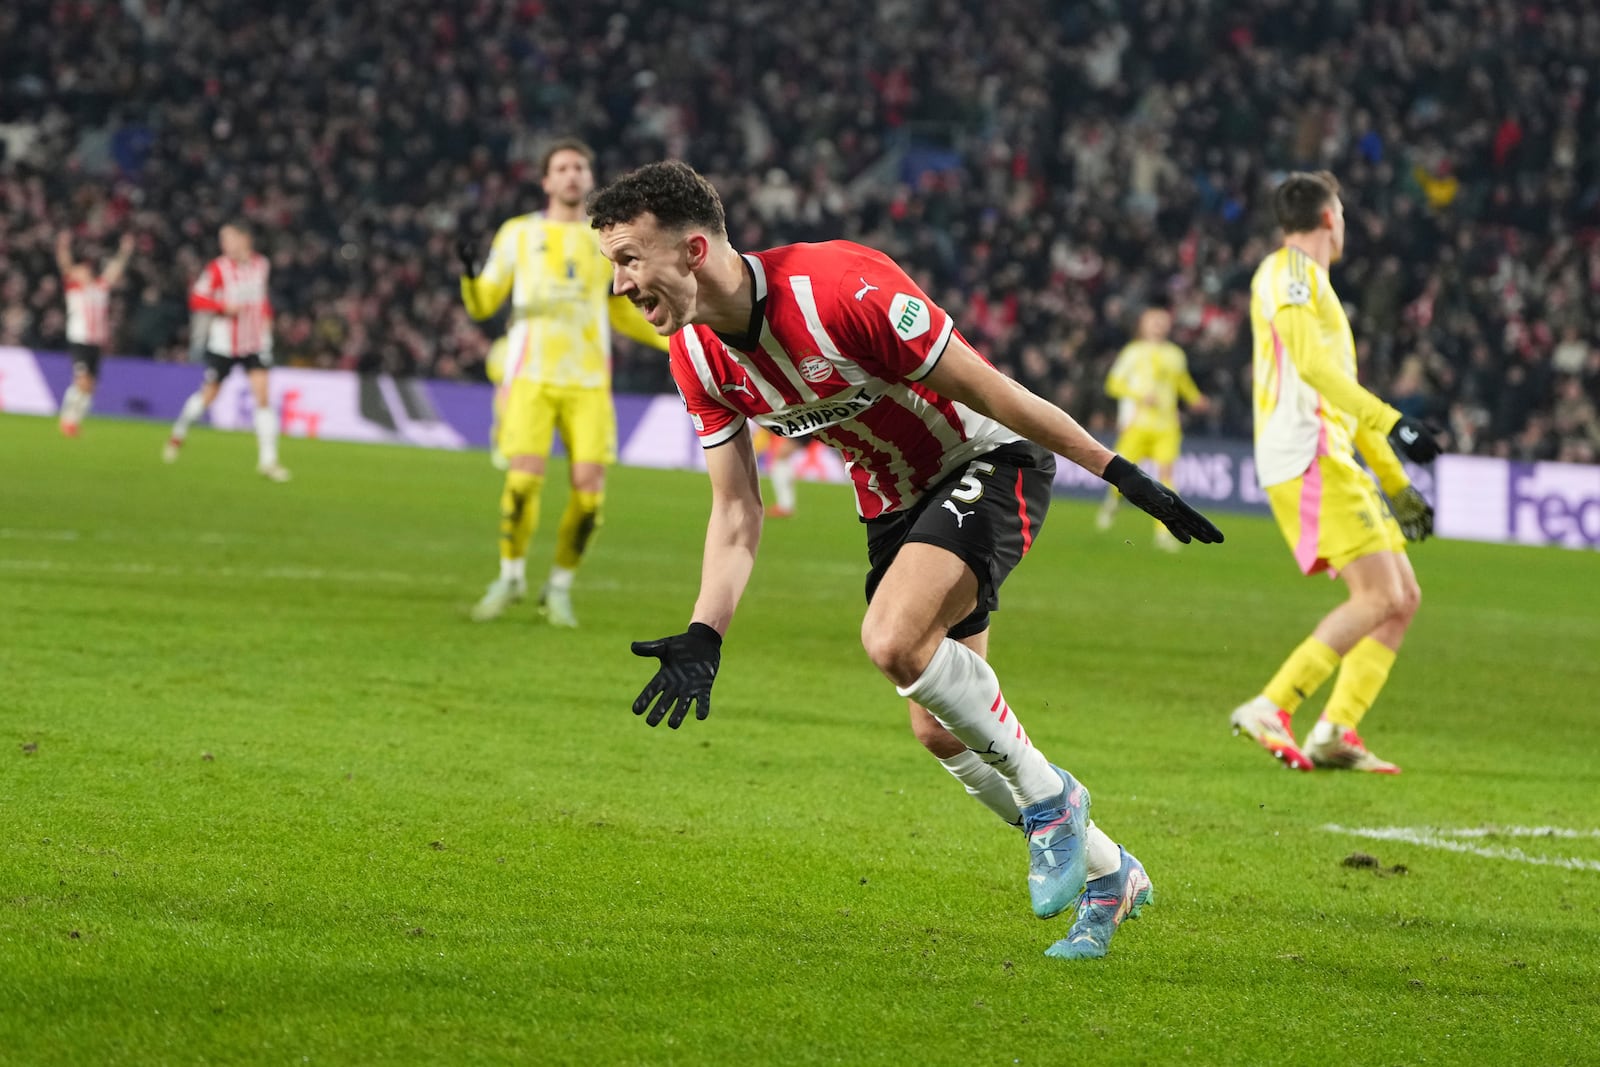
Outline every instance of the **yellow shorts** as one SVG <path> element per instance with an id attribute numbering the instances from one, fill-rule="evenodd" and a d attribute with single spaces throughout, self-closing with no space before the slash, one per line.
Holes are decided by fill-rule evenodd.
<path id="1" fill-rule="evenodd" d="M 1332 576 L 1357 559 L 1380 552 L 1404 550 L 1406 541 L 1385 500 L 1370 477 L 1352 462 L 1331 456 L 1320 456 L 1302 477 L 1266 488 L 1271 508 L 1303 574 L 1311 575 L 1327 569 Z"/>
<path id="2" fill-rule="evenodd" d="M 505 456 L 532 455 L 549 457 L 554 433 L 560 434 L 571 462 L 612 464 L 616 462 L 617 438 L 615 412 L 609 390 L 603 389 L 547 386 L 519 377 L 512 383 L 504 404 L 499 437 L 500 450 Z"/>
<path id="3" fill-rule="evenodd" d="M 1121 432 L 1115 444 L 1115 451 L 1136 465 L 1147 458 L 1160 465 L 1175 463 L 1179 455 L 1181 442 L 1181 431 L 1176 429 L 1168 430 L 1155 430 L 1131 427 Z"/>

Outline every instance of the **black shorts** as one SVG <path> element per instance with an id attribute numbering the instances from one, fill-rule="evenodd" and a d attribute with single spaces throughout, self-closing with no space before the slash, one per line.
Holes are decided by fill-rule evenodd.
<path id="1" fill-rule="evenodd" d="M 256 353 L 234 357 L 219 355 L 208 351 L 205 355 L 205 381 L 213 383 L 218 383 L 227 378 L 236 365 L 248 371 L 267 369 L 270 365 L 270 361 L 264 360 Z"/>
<path id="2" fill-rule="evenodd" d="M 1048 512 L 1055 469 L 1055 455 L 1027 441 L 1008 444 L 974 460 L 930 489 L 912 508 L 866 521 L 870 570 L 865 584 L 868 603 L 903 544 L 914 542 L 932 544 L 954 553 L 970 567 L 980 582 L 975 611 L 951 628 L 948 636 L 960 639 L 988 629 L 990 612 L 999 609 L 998 588 L 1030 548 Z"/>
<path id="3" fill-rule="evenodd" d="M 102 354 L 100 345 L 81 343 L 69 343 L 68 347 L 74 371 L 80 374 L 84 374 L 97 378 Z"/>

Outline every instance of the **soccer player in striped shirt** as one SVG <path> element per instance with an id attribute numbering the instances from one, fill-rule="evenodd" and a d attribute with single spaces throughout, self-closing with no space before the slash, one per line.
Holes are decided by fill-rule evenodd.
<path id="1" fill-rule="evenodd" d="M 951 319 L 887 255 L 844 241 L 797 245 L 742 255 L 729 243 L 721 201 L 711 184 L 684 163 L 668 162 L 630 172 L 591 200 L 591 217 L 614 269 L 613 289 L 636 303 L 659 334 L 672 336 L 670 366 L 704 450 L 713 491 L 699 595 L 685 633 L 632 646 L 661 665 L 633 705 L 650 725 L 679 726 L 691 708 L 704 720 L 724 638 L 752 570 L 764 516 L 749 421 L 784 437 L 810 433 L 844 454 L 867 539 L 869 604 L 860 635 L 869 658 L 909 702 L 914 734 L 968 792 L 1027 837 L 1032 908 L 1043 919 L 1075 908 L 1073 928 L 1047 952 L 1071 958 L 1103 955 L 1118 924 L 1147 901 L 1151 886 L 1141 864 L 1090 822 L 1088 790 L 1033 746 L 984 657 L 1000 584 L 1033 544 L 1048 507 L 1056 452 L 1109 480 L 1135 504 L 1164 520 L 1180 540 L 1221 541 L 1221 532 L 1169 490 L 1099 444 L 1067 414 L 1001 374 L 959 336 Z"/>
<path id="2" fill-rule="evenodd" d="M 209 316 L 204 354 L 206 368 L 200 389 L 188 398 L 164 448 L 163 457 L 168 464 L 176 461 L 192 424 L 214 404 L 222 382 L 236 366 L 245 369 L 254 404 L 254 425 L 258 443 L 258 473 L 272 481 L 285 482 L 291 475 L 278 461 L 278 418 L 270 405 L 269 376 L 273 350 L 273 313 L 268 286 L 270 262 L 255 250 L 250 224 L 236 219 L 220 227 L 219 242 L 223 254 L 209 263 L 190 290 L 189 310 Z"/>
<path id="3" fill-rule="evenodd" d="M 64 284 L 67 307 L 67 338 L 75 376 L 63 399 L 59 414 L 60 431 L 68 437 L 76 437 L 92 403 L 102 355 L 110 341 L 109 312 L 110 291 L 120 283 L 133 250 L 134 240 L 131 234 L 122 237 L 117 251 L 97 277 L 90 263 L 76 261 L 72 255 L 70 233 L 63 231 L 57 236 L 56 259 Z"/>
<path id="4" fill-rule="evenodd" d="M 1345 581 L 1349 594 L 1288 657 L 1260 694 L 1231 713 L 1234 734 L 1244 733 L 1291 768 L 1310 771 L 1314 766 L 1393 774 L 1400 768 L 1368 750 L 1356 729 L 1384 686 L 1420 601 L 1420 588 L 1405 549 L 1407 540 L 1424 540 L 1432 531 L 1433 510 L 1409 480 L 1389 441 L 1415 462 L 1432 462 L 1440 447 L 1420 420 L 1405 416 L 1358 384 L 1355 348 L 1350 324 L 1329 279 L 1329 267 L 1343 252 L 1346 224 L 1337 181 L 1327 172 L 1291 174 L 1274 192 L 1274 207 L 1285 243 L 1262 261 L 1251 282 L 1251 308 L 1254 350 L 1255 467 L 1273 513 L 1303 575 L 1326 572 Z M 1323 713 L 1301 747 L 1291 733 L 1291 715 L 1338 670 L 1338 677 Z M 1376 474 L 1384 494 L 1355 462 L 1356 449 Z"/>
<path id="5" fill-rule="evenodd" d="M 489 319 L 510 297 L 512 306 L 506 346 L 506 366 L 497 389 L 500 407 L 496 445 L 508 464 L 500 501 L 500 572 L 471 612 L 475 621 L 491 621 L 526 594 L 525 558 L 538 522 L 541 493 L 554 434 L 559 433 L 568 453 L 571 489 L 556 535 L 554 563 L 540 597 L 541 609 L 552 626 L 577 626 L 570 594 L 577 570 L 601 521 L 606 467 L 616 460 L 616 424 L 611 392 L 611 329 L 664 351 L 666 345 L 627 301 L 611 295 L 610 271 L 584 213 L 584 198 L 593 190 L 592 150 L 580 140 L 560 139 L 543 154 L 542 187 L 548 199 L 546 210 L 511 218 L 500 227 L 481 270 L 470 240 L 461 242 L 461 294 L 468 313 L 476 320 Z"/>

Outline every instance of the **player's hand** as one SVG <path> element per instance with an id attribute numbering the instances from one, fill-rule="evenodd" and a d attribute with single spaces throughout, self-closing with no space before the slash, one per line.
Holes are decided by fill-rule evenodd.
<path id="1" fill-rule="evenodd" d="M 1204 516 L 1188 505 L 1178 494 L 1147 475 L 1137 466 L 1120 455 L 1115 455 L 1102 473 L 1102 478 L 1117 488 L 1126 499 L 1164 524 L 1175 538 L 1185 544 L 1195 540 L 1205 543 L 1221 543 L 1224 539 L 1222 532 Z"/>
<path id="2" fill-rule="evenodd" d="M 685 633 L 652 641 L 632 642 L 631 649 L 636 656 L 660 658 L 661 666 L 633 703 L 633 714 L 646 716 L 647 725 L 655 728 L 665 717 L 670 728 L 679 728 L 693 704 L 697 719 L 704 720 L 710 713 L 710 693 L 720 662 L 721 635 L 713 628 L 702 623 L 691 623 Z"/>
<path id="3" fill-rule="evenodd" d="M 1402 416 L 1390 432 L 1390 437 L 1400 451 L 1407 459 L 1420 464 L 1431 464 L 1439 455 L 1442 449 L 1438 441 L 1421 420 L 1408 416 Z"/>
<path id="4" fill-rule="evenodd" d="M 1423 541 L 1432 534 L 1434 523 L 1434 509 L 1414 486 L 1408 486 L 1391 498 L 1391 510 L 1407 541 L 1418 542 Z"/>
<path id="5" fill-rule="evenodd" d="M 456 251 L 462 267 L 462 274 L 469 278 L 476 278 L 478 274 L 477 250 L 478 242 L 476 238 L 468 235 L 458 235 L 456 242 Z"/>

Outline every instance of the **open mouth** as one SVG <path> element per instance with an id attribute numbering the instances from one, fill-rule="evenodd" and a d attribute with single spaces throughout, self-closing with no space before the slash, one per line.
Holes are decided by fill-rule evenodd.
<path id="1" fill-rule="evenodd" d="M 653 325 L 657 322 L 656 313 L 660 307 L 659 299 L 654 297 L 646 296 L 632 299 L 634 304 Z"/>

